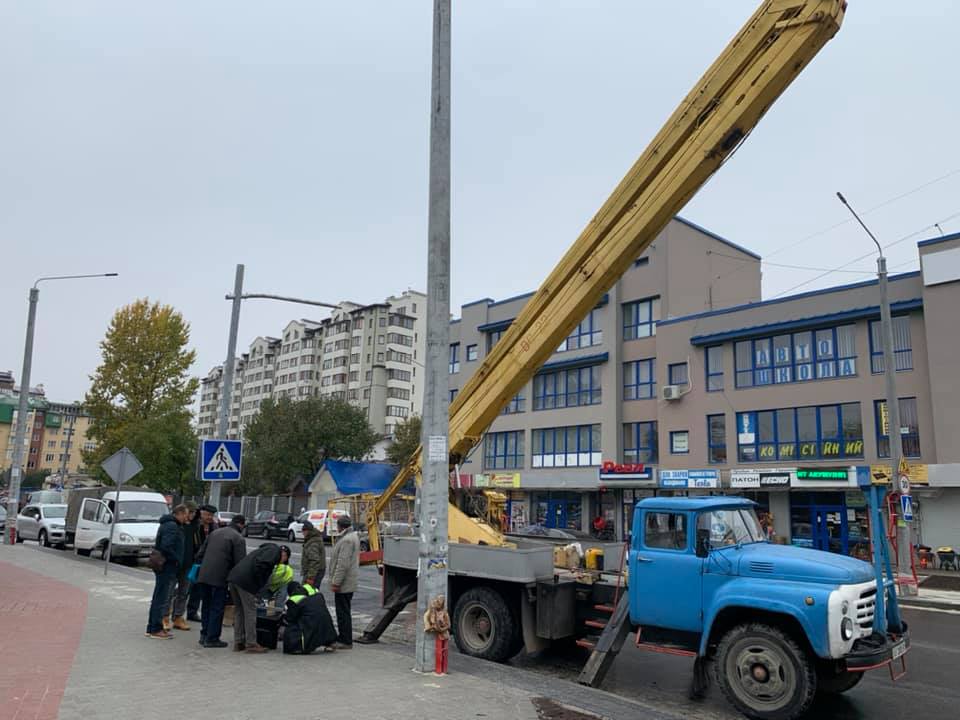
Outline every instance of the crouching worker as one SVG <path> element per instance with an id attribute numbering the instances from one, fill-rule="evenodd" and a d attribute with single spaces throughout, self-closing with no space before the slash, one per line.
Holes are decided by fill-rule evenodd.
<path id="1" fill-rule="evenodd" d="M 302 585 L 294 580 L 287 585 L 288 596 L 285 615 L 286 623 L 283 636 L 283 653 L 288 654 L 309 654 L 322 647 L 325 652 L 332 652 L 338 636 L 325 601 L 321 593 L 309 585 Z"/>

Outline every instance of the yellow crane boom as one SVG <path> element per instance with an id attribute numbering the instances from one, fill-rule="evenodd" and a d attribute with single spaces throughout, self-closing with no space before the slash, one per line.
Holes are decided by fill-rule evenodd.
<path id="1" fill-rule="evenodd" d="M 461 461 L 515 394 L 531 379 L 566 337 L 685 204 L 734 151 L 779 96 L 841 26 L 847 3 L 842 0 L 765 0 L 691 90 L 483 362 L 450 406 L 449 445 L 452 464 Z M 450 540 L 504 544 L 500 532 L 472 520 L 450 505 Z M 381 548 L 375 522 L 393 494 L 419 472 L 419 450 L 372 509 L 367 518 L 372 551 Z"/>

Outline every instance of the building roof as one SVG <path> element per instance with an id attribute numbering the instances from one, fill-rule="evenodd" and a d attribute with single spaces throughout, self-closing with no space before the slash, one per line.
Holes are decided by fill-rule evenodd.
<path id="1" fill-rule="evenodd" d="M 381 463 L 373 463 L 327 460 L 317 473 L 310 485 L 309 492 L 336 492 L 343 495 L 370 493 L 378 494 L 384 492 L 399 471 L 398 466 Z M 334 487 L 328 487 L 324 475 L 332 479 Z"/>
<path id="2" fill-rule="evenodd" d="M 708 509 L 736 506 L 752 506 L 757 505 L 753 501 L 734 496 L 704 496 L 700 497 L 657 497 L 644 499 L 637 503 L 638 508 L 650 510 L 665 510 L 698 511 Z"/>
<path id="3" fill-rule="evenodd" d="M 708 311 L 670 318 L 658 321 L 658 326 L 664 326 L 692 320 L 718 316 L 756 308 L 794 301 L 806 298 L 845 291 L 878 284 L 878 280 L 874 279 L 850 284 L 843 285 L 762 301 L 749 303 Z M 890 283 L 918 277 L 920 276 L 920 271 L 913 271 L 888 277 Z"/>
<path id="4" fill-rule="evenodd" d="M 955 233 L 947 235 L 917 242 L 917 247 L 923 247 L 937 244 L 954 240 L 960 239 L 960 233 Z"/>

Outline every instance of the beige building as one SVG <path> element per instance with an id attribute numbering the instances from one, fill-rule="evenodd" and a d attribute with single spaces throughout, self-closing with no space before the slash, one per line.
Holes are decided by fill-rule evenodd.
<path id="1" fill-rule="evenodd" d="M 334 397 L 344 399 L 366 410 L 370 424 L 378 432 L 390 437 L 398 421 L 420 412 L 423 394 L 422 384 L 417 381 L 417 369 L 421 368 L 425 343 L 424 320 L 426 295 L 409 290 L 376 304 L 367 305 L 345 302 L 332 311 L 330 317 L 320 321 L 302 319 L 289 322 L 278 338 L 258 337 L 238 360 L 230 422 L 230 437 L 240 437 L 266 398 Z M 216 433 L 223 369 L 218 365 L 201 382 L 198 431 L 201 436 L 213 437 Z"/>
<path id="2" fill-rule="evenodd" d="M 867 551 L 866 511 L 857 480 L 882 471 L 889 458 L 877 284 L 875 280 L 761 302 L 759 257 L 677 217 L 589 315 L 491 427 L 482 444 L 461 468 L 463 482 L 501 487 L 509 492 L 512 520 L 587 530 L 600 515 L 619 538 L 629 533 L 635 500 L 658 493 L 745 493 L 757 501 L 779 538 L 791 543 L 862 556 Z M 960 303 L 960 234 L 919 243 L 923 271 L 891 277 L 901 441 L 914 477 L 915 538 L 933 546 L 960 544 L 960 384 L 954 379 L 960 345 L 952 312 Z M 485 300 L 467 305 L 451 327 L 451 393 L 460 389 L 530 296 L 496 302 Z"/>

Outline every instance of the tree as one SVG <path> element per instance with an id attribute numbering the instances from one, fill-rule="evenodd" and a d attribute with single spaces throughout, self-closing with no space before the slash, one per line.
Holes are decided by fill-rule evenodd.
<path id="1" fill-rule="evenodd" d="M 331 398 L 314 397 L 294 402 L 283 396 L 278 400 L 266 400 L 245 433 L 245 456 L 240 489 L 245 493 L 285 492 L 296 478 L 303 477 L 309 481 L 326 459 L 344 459 L 359 460 L 369 454 L 379 437 L 368 424 L 365 412 L 345 401 Z"/>
<path id="2" fill-rule="evenodd" d="M 87 437 L 96 442 L 95 448 L 83 453 L 86 466 L 101 473 L 100 462 L 126 445 L 145 467 L 136 479 L 137 484 L 157 490 L 186 492 L 194 489 L 197 439 L 191 427 L 192 414 L 190 408 L 200 382 L 188 374 L 197 354 L 188 348 L 190 330 L 182 315 L 169 306 L 142 299 L 119 309 L 113 317 L 101 346 L 103 360 L 91 378 L 92 384 L 84 403 L 92 418 Z"/>
<path id="3" fill-rule="evenodd" d="M 422 422 L 420 416 L 414 415 L 396 425 L 392 445 L 387 449 L 386 454 L 388 461 L 397 465 L 404 465 L 409 461 L 420 445 L 421 441 Z"/>

